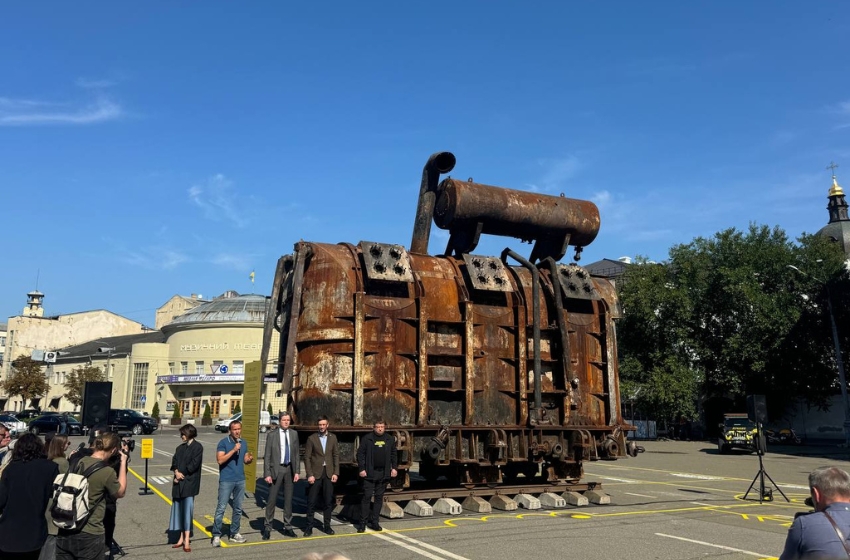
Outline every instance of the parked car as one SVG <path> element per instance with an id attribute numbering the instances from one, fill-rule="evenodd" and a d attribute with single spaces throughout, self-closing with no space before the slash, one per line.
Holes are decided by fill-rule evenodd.
<path id="1" fill-rule="evenodd" d="M 279 419 L 277 415 L 271 415 L 266 411 L 261 411 L 260 418 L 259 429 L 261 433 L 267 432 L 269 428 L 275 425 L 279 425 Z M 241 412 L 234 415 L 229 418 L 218 421 L 214 427 L 215 430 L 224 433 L 228 432 L 230 423 L 242 420 L 242 414 Z"/>
<path id="2" fill-rule="evenodd" d="M 216 423 L 214 427 L 215 431 L 219 431 L 224 433 L 229 430 L 230 423 L 237 421 L 241 421 L 242 415 L 241 412 L 235 414 L 229 418 L 220 420 Z"/>
<path id="3" fill-rule="evenodd" d="M 142 414 L 132 409 L 110 409 L 108 416 L 107 423 L 110 429 L 117 431 L 131 431 L 134 435 L 147 434 L 153 433 L 158 427 L 156 419 Z"/>
<path id="4" fill-rule="evenodd" d="M 61 414 L 55 413 L 48 413 L 29 422 L 28 429 L 31 433 L 37 435 L 44 433 L 49 433 L 54 434 L 58 432 L 60 424 L 60 420 Z M 83 426 L 73 416 L 65 416 L 69 435 L 83 435 Z"/>
<path id="5" fill-rule="evenodd" d="M 25 422 L 20 421 L 16 416 L 9 414 L 0 415 L 0 422 L 10 431 L 13 438 L 27 431 L 27 426 Z"/>
<path id="6" fill-rule="evenodd" d="M 42 414 L 41 412 L 35 409 L 26 409 L 13 414 L 20 420 L 24 421 L 29 420 L 40 417 Z"/>

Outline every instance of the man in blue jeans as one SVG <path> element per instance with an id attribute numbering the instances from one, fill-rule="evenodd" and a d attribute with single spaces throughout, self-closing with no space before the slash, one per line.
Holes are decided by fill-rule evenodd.
<path id="1" fill-rule="evenodd" d="M 242 502 L 245 491 L 245 477 L 243 464 L 250 464 L 253 460 L 253 455 L 249 452 L 247 443 L 241 439 L 242 423 L 234 420 L 229 427 L 229 434 L 218 443 L 216 457 L 220 471 L 218 495 L 218 502 L 214 518 L 212 546 L 217 547 L 221 546 L 222 524 L 223 517 L 228 502 L 232 503 L 232 517 L 230 527 L 230 542 L 243 543 L 247 541 L 239 532 L 242 513 Z"/>

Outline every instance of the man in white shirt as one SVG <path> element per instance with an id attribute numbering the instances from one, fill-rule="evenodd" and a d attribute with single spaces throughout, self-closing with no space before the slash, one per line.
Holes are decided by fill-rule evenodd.
<path id="1" fill-rule="evenodd" d="M 264 480 L 270 485 L 268 498 L 265 514 L 265 523 L 262 533 L 262 540 L 269 540 L 278 496 L 281 486 L 284 490 L 284 504 L 283 513 L 284 535 L 290 537 L 296 537 L 292 524 L 292 502 L 294 483 L 298 481 L 301 467 L 300 446 L 297 431 L 289 428 L 291 421 L 291 416 L 287 411 L 280 414 L 280 428 L 269 432 L 267 436 L 264 458 Z"/>

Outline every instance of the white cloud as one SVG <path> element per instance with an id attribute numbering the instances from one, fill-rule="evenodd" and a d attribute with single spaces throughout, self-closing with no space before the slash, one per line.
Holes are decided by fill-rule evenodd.
<path id="1" fill-rule="evenodd" d="M 105 98 L 101 98 L 86 106 L 75 108 L 70 108 L 66 105 L 57 105 L 40 101 L 21 99 L 0 98 L 0 126 L 19 126 L 64 124 L 69 125 L 79 125 L 94 124 L 114 120 L 121 117 L 124 113 L 120 105 Z"/>
<path id="2" fill-rule="evenodd" d="M 192 202 L 203 210 L 205 217 L 220 223 L 230 223 L 241 228 L 248 225 L 248 211 L 241 206 L 240 198 L 233 187 L 233 183 L 222 174 L 216 174 L 200 185 L 194 185 L 187 190 L 187 194 Z"/>

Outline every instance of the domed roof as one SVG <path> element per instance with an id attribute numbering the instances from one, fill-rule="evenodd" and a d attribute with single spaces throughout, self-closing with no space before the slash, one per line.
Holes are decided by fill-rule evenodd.
<path id="1" fill-rule="evenodd" d="M 235 322 L 248 323 L 264 323 L 266 304 L 266 297 L 261 295 L 253 294 L 240 295 L 233 291 L 229 291 L 211 301 L 200 305 L 175 318 L 168 326 L 183 325 L 202 323 L 231 323 Z"/>

